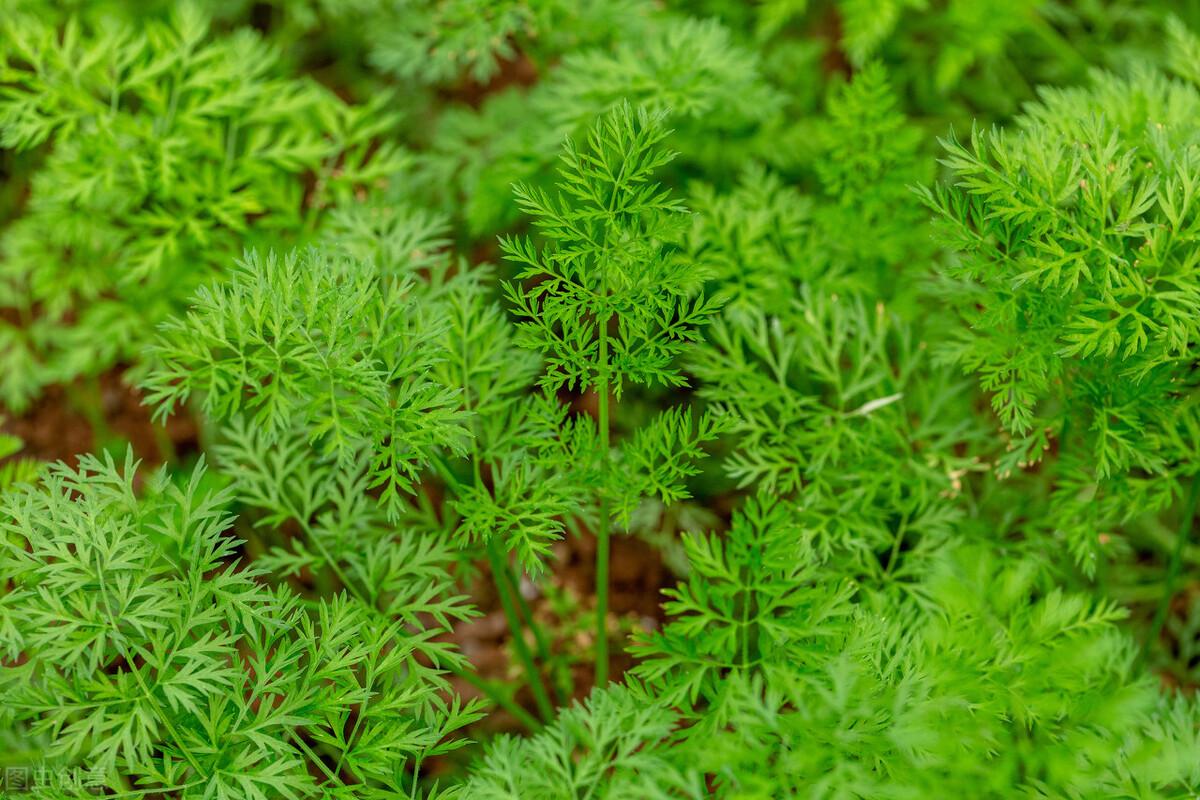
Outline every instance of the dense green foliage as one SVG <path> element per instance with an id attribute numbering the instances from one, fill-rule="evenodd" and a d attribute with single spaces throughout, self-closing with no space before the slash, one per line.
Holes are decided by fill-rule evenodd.
<path id="1" fill-rule="evenodd" d="M 1146 0 L 685 0 L 272 0 L 268 2 L 0 0 L 0 618 L 0 795 L 41 797 L 649 799 L 654 798 L 1196 798 L 1200 788 L 1200 542 L 1193 541 L 1200 472 L 1200 4 Z M 117 380 L 144 403 L 146 437 L 109 424 Z M 621 597 L 639 570 L 651 575 L 655 617 Z M 78 416 L 92 435 L 91 453 L 51 428 Z M 476 631 L 494 618 L 502 668 L 481 649 Z"/>

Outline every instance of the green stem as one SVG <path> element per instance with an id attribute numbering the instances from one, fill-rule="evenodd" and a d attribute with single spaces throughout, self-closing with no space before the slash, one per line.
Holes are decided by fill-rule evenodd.
<path id="1" fill-rule="evenodd" d="M 80 379 L 79 383 L 67 385 L 67 394 L 70 405 L 87 420 L 92 433 L 93 448 L 98 449 L 103 445 L 109 443 L 113 437 L 103 412 L 103 393 L 98 375 L 90 375 Z"/>
<path id="2" fill-rule="evenodd" d="M 1183 554 L 1192 525 L 1196 507 L 1198 491 L 1200 491 L 1200 471 L 1193 477 L 1184 509 L 1179 531 L 1173 548 L 1161 597 L 1148 635 L 1143 646 L 1143 660 L 1148 656 L 1149 650 L 1162 632 L 1174 593 L 1174 585 L 1181 568 Z"/>
<path id="3" fill-rule="evenodd" d="M 538 658 L 548 659 L 550 655 L 550 645 L 543 629 L 536 621 L 529 605 L 520 590 L 520 580 L 514 570 L 510 567 L 506 572 L 506 578 L 509 584 L 511 592 L 516 601 L 519 614 L 524 623 L 528 625 L 534 634 Z"/>
<path id="4" fill-rule="evenodd" d="M 741 640 L 741 667 L 744 668 L 750 663 L 749 651 L 750 647 L 750 622 L 752 598 L 749 591 L 742 599 L 742 611 L 741 628 L 739 632 L 739 637 Z"/>
<path id="5" fill-rule="evenodd" d="M 520 620 L 512 610 L 511 597 L 508 593 L 505 576 L 510 574 L 506 563 L 495 544 L 489 540 L 487 553 L 497 591 L 500 597 L 510 631 L 522 659 L 530 687 L 540 710 L 547 720 L 553 719 L 553 708 L 523 638 Z M 474 685 L 488 693 L 489 698 L 519 719 L 532 730 L 540 730 L 541 724 L 511 699 L 502 704 L 485 682 Z M 462 484 L 443 457 L 437 455 L 431 460 L 435 470 L 453 491 L 461 492 Z M 478 485 L 482 480 L 477 459 L 474 463 L 474 479 Z M 499 564 L 494 557 L 494 553 L 499 556 Z M 543 706 L 542 698 L 547 701 Z M 515 592 L 519 599 L 519 592 Z M 536 636 L 538 631 L 534 628 Z"/>
<path id="6" fill-rule="evenodd" d="M 152 423 L 151 427 L 154 437 L 160 460 L 164 463 L 173 465 L 178 462 L 178 455 L 173 442 L 167 430 L 165 420 L 161 423 Z"/>
<path id="7" fill-rule="evenodd" d="M 525 726 L 530 732 L 537 732 L 543 727 L 540 721 L 510 698 L 499 692 L 487 680 L 476 674 L 468 671 L 463 671 L 454 673 L 477 689 L 496 705 L 502 708 Z"/>
<path id="8" fill-rule="evenodd" d="M 368 693 L 359 706 L 357 711 L 354 725 L 349 736 L 346 740 L 346 747 L 342 749 L 333 772 L 340 775 L 344 766 L 346 757 L 351 751 L 358 738 L 362 723 L 366 718 L 371 697 Z M 368 687 L 373 686 L 375 679 L 375 662 L 369 662 L 365 675 L 364 686 Z"/>
<path id="9" fill-rule="evenodd" d="M 434 469 L 446 484 L 457 492 L 461 490 L 462 483 L 454 474 L 445 458 L 439 455 L 433 455 L 431 462 Z"/>
<path id="10" fill-rule="evenodd" d="M 596 387 L 598 394 L 598 423 L 602 464 L 602 484 L 596 545 L 596 643 L 595 686 L 604 687 L 608 681 L 608 656 L 609 652 L 607 628 L 610 548 L 609 533 L 609 512 L 606 481 L 609 458 L 609 408 L 608 385 L 606 368 L 608 360 L 607 325 L 601 322 L 599 341 L 599 360 L 605 372 Z"/>
<path id="11" fill-rule="evenodd" d="M 141 671 L 137 666 L 133 655 L 126 644 L 122 642 L 119 647 L 128 669 L 147 701 L 151 703 L 157 716 L 166 728 L 170 736 L 198 778 L 205 778 L 204 772 L 195 757 L 187 748 L 182 737 L 173 724 L 171 715 L 163 711 L 158 701 L 143 678 Z M 107 590 L 106 583 L 103 578 L 103 570 L 100 570 L 100 586 L 101 594 L 107 608 Z M 109 615 L 109 623 L 113 631 L 119 631 L 119 626 L 110 611 Z"/>
<path id="12" fill-rule="evenodd" d="M 507 578 L 508 566 L 503 553 L 495 539 L 489 539 L 487 545 L 487 554 L 503 610 L 509 626 L 515 651 L 524 668 L 529 685 L 540 713 L 546 721 L 553 719 L 554 709 L 523 635 L 523 630 L 511 592 L 511 587 Z"/>
<path id="13" fill-rule="evenodd" d="M 519 580 L 514 570 L 510 568 L 507 573 L 507 578 L 510 584 L 512 594 L 516 601 L 520 616 L 534 634 L 536 646 L 536 656 L 544 663 L 549 664 L 552 651 L 550 641 L 541 625 L 537 622 L 531 609 L 520 590 Z M 569 699 L 568 692 L 563 691 L 561 687 L 554 686 L 560 705 L 566 705 Z"/>
<path id="14" fill-rule="evenodd" d="M 143 797 L 149 794 L 165 794 L 171 792 L 181 792 L 185 790 L 199 785 L 205 781 L 201 780 L 196 780 L 190 782 L 173 786 L 165 786 L 143 789 L 122 791 L 114 794 L 104 795 L 112 800 L 118 800 L 121 798 Z"/>
<path id="15" fill-rule="evenodd" d="M 896 564 L 901 546 L 905 537 L 908 521 L 908 515 L 906 512 L 902 517 L 896 532 L 890 554 L 889 559 L 884 572 L 884 579 L 889 578 Z"/>
<path id="16" fill-rule="evenodd" d="M 1071 62 L 1072 68 L 1086 70 L 1089 61 L 1073 44 L 1054 28 L 1052 24 L 1035 11 L 1030 18 L 1032 32 L 1048 46 L 1062 61 Z"/>
<path id="17" fill-rule="evenodd" d="M 176 744 L 185 759 L 193 769 L 198 777 L 205 777 L 204 772 L 193 755 L 185 746 L 182 737 L 173 724 L 171 714 L 163 712 L 157 700 L 143 679 L 140 671 L 135 664 L 134 657 L 126 645 L 122 644 L 121 651 L 136 682 L 146 698 L 153 705 L 158 717 L 167 729 L 171 738 Z"/>
<path id="18" fill-rule="evenodd" d="M 342 786 L 346 785 L 344 781 L 331 771 L 322 759 L 305 743 L 300 735 L 293 730 L 291 733 L 291 738 L 304 752 L 310 761 L 318 767 L 331 783 L 335 783 Z"/>
<path id="19" fill-rule="evenodd" d="M 410 786 L 409 800 L 417 800 L 418 796 L 419 783 L 418 779 L 424 758 L 423 755 L 414 759 L 414 766 L 412 772 L 412 782 Z"/>

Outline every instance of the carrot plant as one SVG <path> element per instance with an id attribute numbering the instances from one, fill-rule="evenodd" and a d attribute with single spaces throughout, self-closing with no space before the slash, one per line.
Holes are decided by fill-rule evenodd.
<path id="1" fill-rule="evenodd" d="M 1199 543 L 1194 534 L 1200 465 L 1200 6 L 1161 2 L 866 2 L 307 0 L 252 3 L 0 0 L 0 793 L 55 798 L 713 798 L 1190 798 L 1200 793 Z"/>

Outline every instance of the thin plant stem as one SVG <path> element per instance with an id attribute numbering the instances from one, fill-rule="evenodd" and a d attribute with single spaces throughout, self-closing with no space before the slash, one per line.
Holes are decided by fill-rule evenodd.
<path id="1" fill-rule="evenodd" d="M 897 562 L 902 544 L 906 535 L 909 517 L 907 511 L 901 519 L 895 534 L 888 561 L 884 573 L 885 578 L 890 577 Z"/>
<path id="2" fill-rule="evenodd" d="M 141 671 L 136 667 L 133 654 L 122 644 L 121 650 L 131 673 L 143 694 L 153 705 L 158 717 L 163 723 L 172 739 L 186 760 L 198 776 L 204 776 L 204 772 L 193 755 L 183 743 L 183 739 L 175 727 L 170 713 L 163 713 L 161 707 L 142 677 Z"/>
<path id="3" fill-rule="evenodd" d="M 506 576 L 517 604 L 518 610 L 523 621 L 528 624 L 534 635 L 537 648 L 537 655 L 542 659 L 550 658 L 550 644 L 543 629 L 534 618 L 532 610 L 520 590 L 520 580 L 515 571 L 510 567 L 507 571 Z"/>
<path id="4" fill-rule="evenodd" d="M 504 551 L 493 538 L 489 537 L 486 548 L 494 585 L 497 591 L 518 657 L 522 662 L 530 689 L 540 712 L 546 721 L 553 719 L 554 710 L 540 673 L 524 639 L 523 625 L 514 600 L 521 601 L 519 589 L 514 580 Z M 470 351 L 464 338 L 462 355 L 464 398 L 464 407 L 468 413 L 472 412 L 471 373 L 469 367 Z M 473 484 L 476 490 L 484 490 L 478 435 L 471 437 L 471 459 Z M 536 624 L 529 613 L 529 624 L 540 644 L 541 638 Z M 443 463 L 444 474 L 454 475 L 448 465 Z M 452 484 L 456 491 L 461 491 L 461 485 L 456 480 Z"/>
<path id="5" fill-rule="evenodd" d="M 1143 646 L 1143 661 L 1148 655 L 1150 649 L 1160 636 L 1166 620 L 1175 589 L 1175 584 L 1182 565 L 1183 555 L 1190 533 L 1196 508 L 1198 491 L 1200 491 L 1200 470 L 1192 479 L 1187 499 L 1183 508 L 1183 514 L 1170 558 L 1162 592 L 1151 627 Z"/>
<path id="6" fill-rule="evenodd" d="M 509 590 L 509 569 L 502 553 L 494 542 L 488 541 L 487 555 L 493 575 L 493 580 L 504 611 L 505 617 L 519 657 L 522 661 L 529 685 L 541 714 L 548 720 L 553 718 L 554 710 L 541 678 L 523 637 L 523 629 Z M 433 462 L 435 469 L 447 484 L 457 492 L 461 490 L 462 484 L 442 457 L 434 457 Z M 474 463 L 474 479 L 478 486 L 482 480 L 477 459 Z M 534 722 L 534 730 L 541 727 L 534 717 L 526 712 L 523 717 Z M 511 714 L 513 708 L 505 707 Z M 515 703 L 510 703 L 514 707 L 520 707 Z"/>
<path id="7" fill-rule="evenodd" d="M 511 632 L 514 649 L 526 672 L 527 680 L 539 710 L 545 720 L 551 720 L 554 715 L 554 708 L 523 635 L 523 630 L 511 592 L 511 587 L 506 575 L 508 568 L 504 555 L 495 539 L 489 539 L 487 546 L 487 553 L 500 601 Z"/>
<path id="8" fill-rule="evenodd" d="M 137 666 L 133 653 L 129 650 L 128 646 L 123 643 L 119 645 L 121 654 L 124 658 L 129 671 L 146 699 L 152 704 L 157 716 L 167 729 L 168 733 L 185 759 L 198 777 L 204 777 L 204 773 L 195 757 L 187 748 L 182 737 L 174 726 L 170 713 L 164 713 L 157 699 L 143 678 L 141 671 Z M 100 576 L 100 589 L 103 597 L 107 600 L 107 587 L 103 577 L 103 569 L 97 571 Z M 119 626 L 113 614 L 108 612 L 109 623 L 113 630 L 118 630 Z"/>
<path id="9" fill-rule="evenodd" d="M 163 463 L 175 465 L 178 461 L 178 454 L 173 442 L 167 430 L 165 419 L 160 423 L 156 422 L 152 422 L 151 427 L 160 459 Z"/>
<path id="10" fill-rule="evenodd" d="M 535 732 L 540 731 L 544 724 L 510 698 L 494 688 L 490 682 L 475 673 L 465 670 L 454 673 L 482 693 L 497 706 L 503 709 L 516 719 L 530 731 Z"/>
<path id="11" fill-rule="evenodd" d="M 296 731 L 292 731 L 291 736 L 292 740 L 302 749 L 312 763 L 319 767 L 323 774 L 329 779 L 330 783 L 335 783 L 342 786 L 346 785 L 344 781 L 329 768 L 325 763 L 308 745 Z"/>
<path id="12" fill-rule="evenodd" d="M 371 698 L 368 694 L 359 706 L 355 718 L 355 722 L 349 736 L 346 740 L 348 746 L 341 751 L 334 769 L 335 773 L 340 775 L 344 766 L 346 757 L 353 748 L 353 743 L 357 741 L 363 720 L 367 717 L 367 712 Z M 365 677 L 364 686 L 373 686 L 375 678 L 375 661 L 368 664 Z"/>
<path id="13" fill-rule="evenodd" d="M 507 573 L 507 578 L 510 584 L 513 597 L 515 598 L 521 619 L 528 625 L 534 636 L 536 645 L 536 656 L 543 663 L 548 664 L 551 658 L 551 644 L 543 628 L 536 620 L 531 608 L 521 592 L 519 580 L 515 571 L 511 567 Z M 565 705 L 569 699 L 569 692 L 564 691 L 557 683 L 551 683 L 560 705 Z"/>
<path id="14" fill-rule="evenodd" d="M 172 786 L 164 786 L 135 790 L 130 789 L 113 794 L 102 795 L 107 797 L 111 800 L 118 800 L 122 798 L 131 798 L 136 797 L 140 798 L 150 794 L 165 794 L 171 792 L 180 792 L 204 783 L 204 779 L 199 779 L 190 782 Z"/>
<path id="15" fill-rule="evenodd" d="M 66 387 L 69 404 L 85 418 L 91 430 L 92 435 L 93 449 L 99 450 L 101 446 L 110 442 L 113 435 L 103 412 L 104 404 L 102 387 L 98 376 L 89 375 Z"/>
<path id="16" fill-rule="evenodd" d="M 746 592 L 746 594 L 742 599 L 742 603 L 741 626 L 739 632 L 741 651 L 741 665 L 743 668 L 750 663 L 749 650 L 750 626 L 750 622 L 752 599 L 751 592 Z"/>
<path id="17" fill-rule="evenodd" d="M 610 546 L 609 525 L 609 510 L 607 493 L 603 487 L 606 481 L 602 480 L 598 527 L 596 539 L 596 640 L 595 685 L 603 688 L 608 682 L 608 656 L 609 650 L 607 624 L 608 607 Z M 607 375 L 603 375 L 597 387 L 598 397 L 598 423 L 603 474 L 606 479 L 609 456 L 609 404 Z M 602 365 L 608 365 L 608 346 L 607 327 L 603 322 L 600 326 L 599 349 L 599 360 Z"/>

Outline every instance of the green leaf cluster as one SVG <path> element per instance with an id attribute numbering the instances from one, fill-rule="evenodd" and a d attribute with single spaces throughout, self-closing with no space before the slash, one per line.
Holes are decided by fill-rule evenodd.
<path id="1" fill-rule="evenodd" d="M 183 309 L 192 291 L 226 269 L 231 256 L 256 241 L 294 241 L 304 238 L 328 204 L 395 171 L 404 159 L 400 148 L 375 138 L 395 125 L 384 96 L 362 107 L 350 107 L 312 80 L 292 78 L 281 70 L 277 51 L 248 29 L 214 39 L 207 16 L 186 3 L 164 18 L 143 23 L 68 20 L 60 30 L 37 13 L 5 15 L 0 60 L 0 145 L 38 163 L 23 213 L 0 236 L 0 307 L 6 312 L 0 332 L 0 357 L 10 378 L 4 382 L 3 401 L 20 411 L 48 385 L 90 375 L 140 354 L 160 321 Z"/>
<path id="2" fill-rule="evenodd" d="M 9 768 L 32 769 L 36 797 L 524 799 L 1024 798 L 1182 800 L 1200 794 L 1195 520 L 1200 491 L 1200 4 L 1151 0 L 679 0 L 522 0 L 0 1 L 0 781 L 0 793 L 17 797 Z"/>

